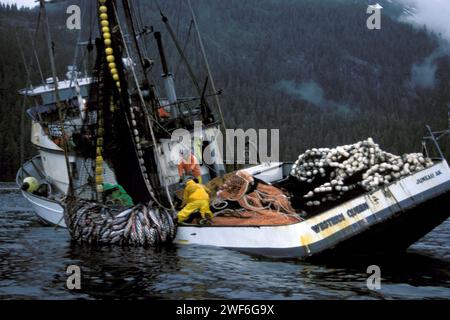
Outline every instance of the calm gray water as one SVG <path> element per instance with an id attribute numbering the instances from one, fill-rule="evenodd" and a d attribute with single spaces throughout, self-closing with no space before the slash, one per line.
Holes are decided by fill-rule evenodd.
<path id="1" fill-rule="evenodd" d="M 66 230 L 41 226 L 30 207 L 18 192 L 0 192 L 0 299 L 102 299 L 106 298 L 223 299 L 443 299 L 450 299 L 450 221 L 446 222 L 415 245 L 405 254 L 394 258 L 380 257 L 363 260 L 354 260 L 321 264 L 311 264 L 294 260 L 284 261 L 257 258 L 225 249 L 188 246 L 176 246 L 158 251 L 139 248 L 94 248 L 71 245 Z M 70 291 L 66 287 L 66 268 L 73 264 L 80 265 L 82 275 L 81 290 Z M 366 268 L 373 263 L 381 268 L 381 290 L 371 292 L 366 285 Z"/>

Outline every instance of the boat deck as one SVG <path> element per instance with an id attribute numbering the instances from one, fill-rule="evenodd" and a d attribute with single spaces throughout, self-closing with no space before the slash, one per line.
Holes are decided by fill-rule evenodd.
<path id="1" fill-rule="evenodd" d="M 300 222 L 303 219 L 290 215 L 283 214 L 276 211 L 268 210 L 261 210 L 259 211 L 238 211 L 230 212 L 226 214 L 215 216 L 212 220 L 212 226 L 265 226 L 288 225 Z M 196 225 L 200 224 L 200 218 L 196 217 L 188 224 L 192 224 Z"/>

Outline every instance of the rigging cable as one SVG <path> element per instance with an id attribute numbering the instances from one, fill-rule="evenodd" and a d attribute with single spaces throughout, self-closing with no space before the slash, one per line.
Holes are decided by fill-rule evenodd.
<path id="1" fill-rule="evenodd" d="M 24 135 L 25 109 L 25 105 L 27 100 L 28 92 L 29 88 L 33 89 L 31 81 L 31 70 L 33 67 L 34 57 L 36 58 L 37 64 L 40 74 L 43 85 L 45 85 L 45 82 L 35 48 L 36 44 L 37 36 L 39 30 L 41 18 L 41 12 L 39 11 L 37 22 L 36 24 L 35 35 L 34 40 L 31 36 L 30 30 L 27 27 L 26 29 L 31 41 L 33 54 L 30 58 L 29 64 L 26 63 L 24 52 L 19 40 L 18 35 L 16 30 L 15 33 L 16 38 L 23 61 L 25 70 L 27 75 L 26 84 L 26 90 L 23 98 L 21 111 L 20 124 L 20 160 L 22 165 L 24 162 Z"/>
<path id="2" fill-rule="evenodd" d="M 191 34 L 193 23 L 193 22 L 191 19 L 187 33 L 186 39 L 184 44 L 182 50 L 185 54 L 186 56 L 186 52 L 187 46 L 189 42 Z M 175 78 L 176 74 L 177 74 L 182 62 L 183 62 L 183 58 L 181 56 L 180 59 L 175 69 L 174 76 Z"/>
<path id="3" fill-rule="evenodd" d="M 81 40 L 81 34 L 82 36 L 81 27 L 78 32 L 77 39 L 75 46 L 73 61 L 72 65 L 75 67 L 76 65 L 77 60 L 78 56 L 78 47 Z M 73 76 L 72 74 L 70 80 L 69 84 L 69 88 L 73 87 L 72 86 L 72 83 L 75 82 L 75 90 L 77 86 L 78 88 L 78 74 L 77 69 L 76 69 Z M 86 0 L 82 0 L 81 5 L 83 9 L 86 7 Z M 83 12 L 86 10 L 81 10 L 81 15 L 80 19 L 82 23 L 84 15 Z M 79 95 L 78 91 L 76 95 Z"/>
<path id="4" fill-rule="evenodd" d="M 55 98 L 58 111 L 60 125 L 61 127 L 64 154 L 69 183 L 68 192 L 68 198 L 73 198 L 73 184 L 71 174 L 70 166 L 68 156 L 68 148 L 67 137 L 65 133 L 64 122 L 63 124 L 62 108 L 59 95 L 58 82 L 56 74 L 56 68 L 54 59 L 54 55 L 49 25 L 45 7 L 45 0 L 40 0 L 40 8 L 45 25 L 46 31 L 45 37 L 47 41 L 47 45 L 49 53 L 50 65 L 52 71 L 52 75 L 55 87 L 54 94 L 55 92 Z"/>
<path id="5" fill-rule="evenodd" d="M 39 61 L 39 59 L 37 55 L 36 48 L 37 37 L 39 30 L 41 18 L 41 11 L 39 11 L 37 23 L 36 21 L 36 28 L 34 32 L 34 39 L 31 35 L 31 31 L 27 28 L 29 38 L 30 36 L 31 44 L 31 51 L 33 51 L 34 58 L 36 59 L 36 63 L 38 68 L 39 74 L 41 77 L 42 83 L 45 87 L 45 81 L 44 74 L 42 71 L 41 65 Z M 30 60 L 30 66 L 33 60 L 33 57 L 31 57 Z M 32 69 L 31 65 L 29 69 Z"/>
<path id="6" fill-rule="evenodd" d="M 181 47 L 180 46 L 175 34 L 168 21 L 168 18 L 164 15 L 162 10 L 159 4 L 158 0 L 155 0 L 156 5 L 161 14 L 162 20 L 164 23 L 170 35 L 181 58 L 185 63 L 187 67 L 189 76 L 190 76 L 192 82 L 193 82 L 199 96 L 201 95 L 202 91 L 199 84 L 197 79 L 193 71 L 191 66 L 188 61 Z"/>
<path id="7" fill-rule="evenodd" d="M 191 13 L 191 14 L 197 34 L 201 50 L 210 81 L 211 81 L 211 86 L 214 92 L 217 92 L 210 67 L 203 42 L 199 29 L 196 17 L 193 9 L 190 0 L 187 0 Z M 216 95 L 214 101 L 215 99 L 217 109 L 218 109 L 222 127 L 225 133 L 226 127 L 226 126 L 225 122 L 221 108 L 220 101 L 218 97 L 218 95 Z"/>
<path id="8" fill-rule="evenodd" d="M 132 6 L 131 10 L 133 17 L 133 21 L 136 21 L 138 30 L 140 30 L 140 34 L 136 37 L 142 40 L 141 41 L 143 47 L 144 55 L 144 59 L 149 57 L 148 56 L 148 50 L 147 45 L 145 40 L 146 38 L 145 37 L 147 33 L 147 27 L 145 27 L 143 23 L 141 5 L 140 1 L 137 1 L 136 3 L 138 14 L 137 14 L 135 9 Z"/>
<path id="9" fill-rule="evenodd" d="M 25 70 L 27 77 L 27 85 L 21 108 L 20 119 L 20 162 L 22 166 L 24 162 L 24 135 L 25 109 L 25 104 L 27 100 L 27 96 L 29 85 L 28 87 L 28 83 L 30 80 L 30 71 L 27 65 L 22 46 L 21 45 L 17 34 L 17 30 L 15 30 L 15 35 L 19 49 L 23 62 Z M 32 85 L 31 88 L 32 90 Z"/>
<path id="10" fill-rule="evenodd" d="M 168 200 L 170 204 L 173 211 L 176 211 L 170 195 L 167 184 L 164 178 L 168 175 L 165 172 L 165 168 L 161 164 L 159 156 L 158 158 L 159 150 L 157 147 L 157 143 L 156 138 L 154 134 L 153 127 L 150 117 L 147 110 L 145 101 L 143 97 L 142 92 L 140 88 L 139 83 L 133 64 L 130 64 L 130 68 L 132 72 L 133 77 L 140 100 L 143 106 L 144 113 L 148 124 L 152 140 L 154 147 L 154 149 L 157 154 L 156 158 L 159 168 L 163 171 L 164 177 L 159 174 L 160 178 L 163 181 Z M 123 31 L 119 22 L 120 21 L 118 15 L 116 7 L 114 2 L 112 3 L 113 7 L 114 13 L 118 22 L 117 26 L 118 26 L 122 40 L 125 44 L 125 39 L 124 36 Z M 154 194 L 150 185 L 147 186 L 153 199 L 156 203 L 162 207 L 164 207 L 156 198 Z M 124 48 L 129 59 L 131 59 L 131 56 L 127 46 L 124 45 Z"/>

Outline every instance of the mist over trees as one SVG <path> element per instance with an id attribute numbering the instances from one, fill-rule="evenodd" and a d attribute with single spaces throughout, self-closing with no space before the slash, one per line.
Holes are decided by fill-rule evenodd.
<path id="1" fill-rule="evenodd" d="M 429 59 L 440 46 L 437 37 L 422 29 L 398 21 L 393 14 L 383 14 L 382 30 L 367 30 L 367 1 L 311 0 L 193 0 L 193 5 L 196 12 L 216 85 L 223 93 L 220 97 L 227 127 L 280 129 L 280 153 L 284 161 L 294 161 L 306 148 L 331 146 L 356 142 L 371 136 L 384 149 L 397 153 L 420 151 L 426 123 L 439 130 L 447 127 L 447 105 L 450 101 L 450 64 L 448 52 Z M 38 10 L 1 5 L 0 13 L 0 180 L 12 179 L 20 164 L 19 144 L 20 134 L 20 117 L 23 101 L 16 91 L 25 87 L 27 78 L 20 48 L 24 51 L 25 60 L 29 63 Z M 201 83 L 205 82 L 206 74 L 194 31 L 190 26 L 190 15 L 185 1 L 169 0 L 160 2 L 163 13 L 167 16 Z M 194 96 L 195 91 L 165 28 L 154 1 L 133 1 L 138 8 L 138 20 L 162 32 L 170 68 L 174 74 L 179 96 Z M 48 5 L 58 71 L 61 80 L 67 65 L 72 64 L 74 50 L 77 40 L 77 31 L 67 31 L 65 25 L 67 2 Z M 96 36 L 96 15 L 87 1 L 79 1 L 88 12 L 84 14 L 82 41 Z M 151 34 L 145 38 L 150 58 L 156 60 L 151 74 L 158 86 L 161 73 L 155 41 Z M 37 39 L 37 48 L 44 77 L 50 76 L 44 39 L 41 31 Z M 30 144 L 30 124 L 28 119 L 25 125 L 26 159 L 37 153 Z M 34 84 L 42 83 L 35 61 L 30 73 Z M 426 85 L 419 85 L 421 77 L 420 72 L 434 71 L 431 79 L 422 79 Z M 397 13 L 398 7 L 391 11 Z"/>

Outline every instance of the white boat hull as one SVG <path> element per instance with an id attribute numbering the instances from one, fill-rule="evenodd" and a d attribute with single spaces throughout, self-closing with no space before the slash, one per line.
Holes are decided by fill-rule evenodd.
<path id="1" fill-rule="evenodd" d="M 371 193 L 362 195 L 299 223 L 288 225 L 266 226 L 179 226 L 175 243 L 183 245 L 204 245 L 228 248 L 255 254 L 273 257 L 297 257 L 304 258 L 328 251 L 362 235 L 369 234 L 381 226 L 392 225 L 393 222 L 403 219 L 403 225 L 394 225 L 396 229 L 388 234 L 384 233 L 376 239 L 374 250 L 384 241 L 380 238 L 391 239 L 387 245 L 393 248 L 406 248 L 437 226 L 449 216 L 450 208 L 450 168 L 445 160 L 429 168 L 406 177 L 386 187 Z M 63 208 L 59 203 L 23 192 L 25 197 L 33 206 L 38 216 L 48 223 L 64 227 Z M 436 198 L 438 212 L 416 212 L 415 208 L 430 210 L 436 206 L 426 207 L 420 207 L 425 204 L 433 204 Z M 352 244 L 354 248 L 360 244 Z"/>
<path id="2" fill-rule="evenodd" d="M 299 223 L 281 226 L 249 226 L 219 227 L 185 226 L 179 227 L 175 242 L 181 244 L 207 245 L 230 248 L 246 252 L 275 257 L 308 257 L 325 251 L 372 228 L 382 225 L 386 222 L 400 217 L 406 220 L 414 218 L 419 214 L 424 214 L 416 231 L 415 226 L 407 230 L 397 230 L 398 243 L 390 243 L 392 249 L 400 247 L 405 249 L 438 225 L 449 216 L 450 208 L 447 204 L 450 200 L 448 193 L 450 189 L 450 170 L 448 164 L 444 161 L 429 168 L 400 180 L 384 188 L 371 193 L 360 196 Z M 439 205 L 444 205 L 440 212 L 414 212 L 414 208 L 433 200 L 439 196 L 443 197 Z M 401 234 L 412 239 L 405 247 Z M 433 221 L 431 227 L 427 226 L 427 221 Z M 415 234 L 405 235 L 407 231 Z"/>
<path id="3" fill-rule="evenodd" d="M 37 215 L 44 223 L 52 225 L 57 225 L 66 229 L 66 225 L 63 216 L 64 208 L 57 202 L 51 201 L 45 198 L 34 195 L 28 192 L 22 191 L 22 193 L 25 198 L 32 206 L 34 210 Z"/>

